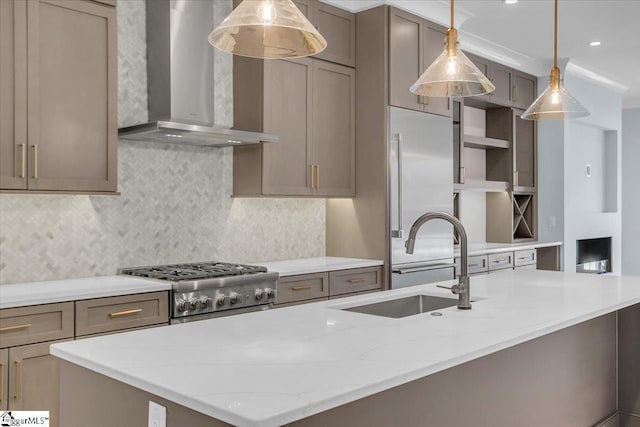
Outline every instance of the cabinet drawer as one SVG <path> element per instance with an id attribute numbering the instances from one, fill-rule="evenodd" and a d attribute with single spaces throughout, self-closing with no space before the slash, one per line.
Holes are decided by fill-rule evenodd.
<path id="1" fill-rule="evenodd" d="M 329 297 L 329 300 L 333 300 L 338 299 L 345 298 L 362 295 L 379 292 L 382 290 L 380 289 L 373 289 L 375 290 L 371 290 L 360 292 L 349 294 L 336 295 Z"/>
<path id="2" fill-rule="evenodd" d="M 299 275 L 280 278 L 277 285 L 277 304 L 281 304 L 318 298 L 327 297 L 329 293 L 329 277 L 328 273 L 317 273 L 315 274 Z"/>
<path id="3" fill-rule="evenodd" d="M 371 267 L 369 268 L 364 268 L 330 272 L 329 279 L 331 296 L 354 293 L 364 291 L 378 289 L 382 288 L 382 267 Z"/>
<path id="4" fill-rule="evenodd" d="M 469 275 L 471 275 L 486 272 L 488 271 L 488 259 L 486 255 L 480 255 L 476 256 L 472 256 L 468 257 L 468 271 Z M 455 275 L 457 278 L 460 274 L 460 267 L 461 263 L 460 258 L 455 258 Z"/>
<path id="5" fill-rule="evenodd" d="M 73 302 L 62 303 L 49 304 L 0 310 L 0 348 L 10 347 L 47 341 L 74 337 L 74 309 Z"/>
<path id="6" fill-rule="evenodd" d="M 489 271 L 493 271 L 502 269 L 513 268 L 513 252 L 509 252 L 507 253 L 490 254 L 488 257 L 489 263 Z"/>
<path id="7" fill-rule="evenodd" d="M 528 265 L 535 265 L 537 262 L 536 249 L 532 249 L 528 250 L 516 251 L 514 253 L 514 263 L 516 267 Z"/>
<path id="8" fill-rule="evenodd" d="M 76 336 L 80 336 L 163 323 L 168 323 L 168 292 L 155 292 L 141 294 L 76 301 Z"/>

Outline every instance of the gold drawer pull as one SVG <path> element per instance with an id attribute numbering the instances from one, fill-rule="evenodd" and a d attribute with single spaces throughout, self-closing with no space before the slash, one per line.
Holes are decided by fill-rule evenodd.
<path id="1" fill-rule="evenodd" d="M 355 283 L 360 283 L 365 281 L 365 279 L 361 278 L 357 278 L 355 279 L 348 279 L 347 282 L 352 284 Z"/>
<path id="2" fill-rule="evenodd" d="M 20 395 L 21 375 L 21 366 L 19 361 L 15 361 L 16 382 L 16 385 L 14 398 L 18 400 L 20 399 Z"/>
<path id="3" fill-rule="evenodd" d="M 38 178 L 38 146 L 36 145 L 32 145 L 33 153 L 33 164 L 34 166 L 32 179 L 36 179 Z"/>
<path id="4" fill-rule="evenodd" d="M 294 291 L 308 290 L 313 288 L 313 286 L 311 285 L 302 285 L 298 286 L 293 286 L 291 289 Z"/>
<path id="5" fill-rule="evenodd" d="M 132 315 L 140 313 L 144 310 L 140 308 L 136 309 L 128 310 L 124 311 L 109 313 L 109 318 L 113 318 Z"/>
<path id="6" fill-rule="evenodd" d="M 20 163 L 20 173 L 19 178 L 26 178 L 26 144 L 19 144 L 20 150 L 20 154 L 21 158 Z"/>
<path id="7" fill-rule="evenodd" d="M 24 329 L 31 327 L 31 324 L 24 324 L 20 325 L 17 325 L 4 327 L 0 328 L 0 332 L 4 332 L 17 330 Z"/>

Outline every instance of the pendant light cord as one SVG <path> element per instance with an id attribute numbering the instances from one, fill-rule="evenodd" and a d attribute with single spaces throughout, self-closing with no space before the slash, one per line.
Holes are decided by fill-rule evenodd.
<path id="1" fill-rule="evenodd" d="M 558 32 L 558 0 L 555 0 L 554 3 L 554 68 L 557 68 L 557 54 Z"/>
<path id="2" fill-rule="evenodd" d="M 450 28 L 454 28 L 454 0 L 450 0 Z M 556 1 L 557 3 L 557 0 Z"/>

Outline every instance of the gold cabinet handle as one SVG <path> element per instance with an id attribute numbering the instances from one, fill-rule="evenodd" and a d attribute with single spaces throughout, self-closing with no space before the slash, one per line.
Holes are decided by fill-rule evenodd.
<path id="1" fill-rule="evenodd" d="M 365 279 L 361 278 L 357 278 L 355 279 L 348 279 L 347 282 L 352 284 L 355 283 L 360 283 L 365 281 Z"/>
<path id="2" fill-rule="evenodd" d="M 320 165 L 316 165 L 316 189 L 319 189 L 320 187 Z"/>
<path id="3" fill-rule="evenodd" d="M 314 173 L 314 165 L 310 164 L 309 166 L 310 176 L 310 188 L 315 188 L 314 181 L 315 174 Z"/>
<path id="4" fill-rule="evenodd" d="M 116 312 L 109 313 L 108 317 L 113 318 L 132 315 L 137 314 L 142 312 L 144 310 L 141 308 L 136 308 L 138 309 L 133 309 L 124 311 Z"/>
<path id="5" fill-rule="evenodd" d="M 33 178 L 36 179 L 38 178 L 38 149 L 37 145 L 32 145 L 34 166 Z"/>
<path id="6" fill-rule="evenodd" d="M 21 371 L 21 365 L 19 361 L 15 361 L 16 382 L 14 399 L 18 400 L 20 399 Z"/>
<path id="7" fill-rule="evenodd" d="M 294 291 L 308 290 L 312 289 L 313 286 L 311 285 L 301 285 L 297 286 L 293 286 L 291 289 Z"/>
<path id="8" fill-rule="evenodd" d="M 19 144 L 20 150 L 20 164 L 21 166 L 19 178 L 26 178 L 26 144 Z"/>
<path id="9" fill-rule="evenodd" d="M 20 324 L 22 325 L 17 325 L 4 327 L 0 328 L 0 332 L 14 331 L 17 330 L 25 329 L 31 327 L 31 324 Z"/>
<path id="10" fill-rule="evenodd" d="M 517 102 L 518 86 L 514 86 L 516 85 L 512 86 L 513 98 L 512 96 L 514 102 Z"/>
<path id="11" fill-rule="evenodd" d="M 3 402 L 4 400 L 4 385 L 3 387 L 4 381 L 4 364 L 2 363 L 0 363 L 0 402 Z"/>
<path id="12" fill-rule="evenodd" d="M 460 169 L 460 175 L 459 180 L 460 178 L 460 184 L 465 184 L 466 182 L 466 167 L 462 166 L 458 169 Z"/>
<path id="13" fill-rule="evenodd" d="M 519 186 L 519 171 L 515 170 L 517 171 L 514 171 L 514 186 Z"/>

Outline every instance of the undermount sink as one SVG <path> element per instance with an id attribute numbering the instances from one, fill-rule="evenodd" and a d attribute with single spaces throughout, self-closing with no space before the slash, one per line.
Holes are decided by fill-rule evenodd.
<path id="1" fill-rule="evenodd" d="M 400 318 L 428 312 L 458 305 L 457 299 L 424 295 L 415 295 L 413 296 L 358 306 L 341 309 L 342 310 L 387 317 L 394 318 Z"/>

